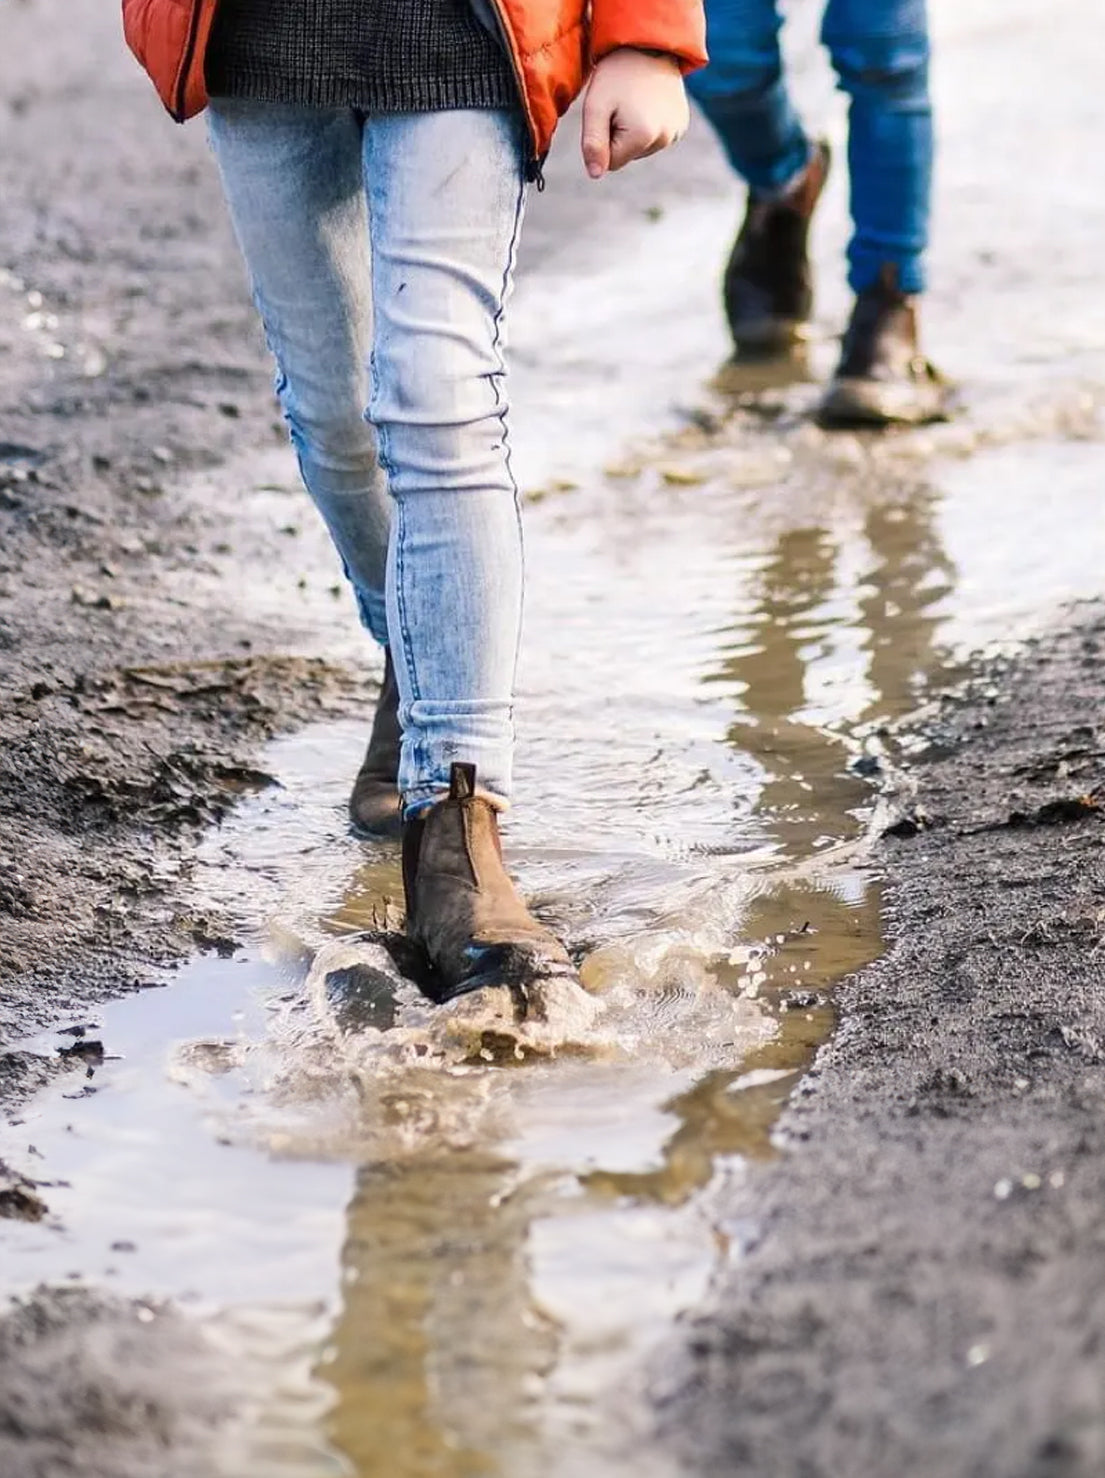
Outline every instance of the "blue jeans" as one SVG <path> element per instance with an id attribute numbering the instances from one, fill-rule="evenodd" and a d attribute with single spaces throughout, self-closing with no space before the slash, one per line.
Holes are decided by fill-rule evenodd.
<path id="1" fill-rule="evenodd" d="M 874 284 L 884 263 L 896 265 L 901 289 L 913 294 L 924 290 L 923 254 L 927 244 L 933 153 L 933 127 L 928 85 L 929 47 L 925 0 L 827 0 L 821 38 L 828 49 L 841 86 L 850 99 L 848 154 L 853 232 L 848 252 L 850 285 L 857 293 Z M 780 18 L 775 0 L 706 0 L 710 66 L 688 77 L 688 87 L 719 136 L 733 165 L 754 193 L 779 192 L 803 169 L 811 146 L 785 89 L 779 44 Z"/>
<path id="2" fill-rule="evenodd" d="M 522 603 L 522 549 L 518 494 L 510 467 L 502 335 L 525 196 L 523 125 L 508 111 L 461 111 L 364 118 L 354 113 L 220 99 L 210 109 L 210 137 L 277 371 L 277 390 L 305 482 L 337 546 L 369 632 L 393 652 L 403 737 L 399 783 L 408 815 L 447 788 L 452 761 L 475 763 L 481 790 L 505 802 L 511 790 L 514 687 Z"/>

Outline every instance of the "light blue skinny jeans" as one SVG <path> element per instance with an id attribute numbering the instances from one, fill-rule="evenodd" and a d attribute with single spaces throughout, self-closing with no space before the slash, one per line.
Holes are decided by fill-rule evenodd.
<path id="1" fill-rule="evenodd" d="M 858 293 L 874 284 L 884 263 L 895 265 L 902 290 L 917 294 L 925 289 L 924 256 L 928 235 L 933 158 L 933 123 L 928 81 L 930 52 L 925 0 L 827 0 L 821 35 L 850 104 L 848 156 L 853 234 L 848 251 L 850 286 Z M 810 143 L 787 93 L 779 46 L 780 16 L 776 0 L 706 0 L 709 66 L 687 78 L 689 90 L 717 132 L 733 166 L 754 192 L 767 195 L 781 190 L 801 171 L 810 156 Z"/>
<path id="2" fill-rule="evenodd" d="M 277 390 L 305 483 L 339 551 L 368 631 L 392 652 L 399 690 L 403 739 L 399 785 L 408 815 L 447 788 L 453 760 L 476 764 L 479 788 L 505 801 L 511 789 L 514 685 L 521 617 L 523 571 L 519 500 L 510 465 L 502 339 L 525 197 L 523 125 L 511 112 L 477 110 L 381 116 L 222 99 L 210 105 L 210 138 L 277 372 Z"/>

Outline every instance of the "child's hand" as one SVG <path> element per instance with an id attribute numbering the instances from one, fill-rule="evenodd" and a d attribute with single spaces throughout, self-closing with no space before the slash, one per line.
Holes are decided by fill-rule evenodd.
<path id="1" fill-rule="evenodd" d="M 596 66 L 583 101 L 582 152 L 588 174 L 595 179 L 664 148 L 681 138 L 689 123 L 689 108 L 678 62 L 674 58 L 623 47 L 606 55 Z"/>

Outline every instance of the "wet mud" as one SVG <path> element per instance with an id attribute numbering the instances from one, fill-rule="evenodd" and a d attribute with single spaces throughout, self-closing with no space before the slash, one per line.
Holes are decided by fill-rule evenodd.
<path id="1" fill-rule="evenodd" d="M 1081 612 L 1076 629 L 1026 654 L 996 686 L 941 705 L 922 730 L 932 756 L 914 766 L 913 829 L 887 838 L 878 849 L 889 892 L 887 956 L 837 991 L 841 1028 L 797 1091 L 776 1132 L 784 1154 L 730 1199 L 729 1209 L 745 1226 L 744 1245 L 711 1301 L 654 1368 L 654 1392 L 665 1433 L 690 1473 L 765 1475 L 1071 1475 L 1097 1475 L 1105 1462 L 1105 1312 L 1100 1285 L 1105 1015 L 1100 986 L 1105 944 L 1105 743 L 1101 724 L 1105 619 L 1099 609 Z"/>
<path id="2" fill-rule="evenodd" d="M 0 66 L 0 527 L 0 1026 L 6 1039 L 69 1008 L 159 979 L 158 969 L 189 954 L 199 934 L 224 932 L 226 923 L 195 917 L 187 898 L 187 857 L 201 829 L 223 813 L 235 793 L 264 781 L 250 772 L 257 742 L 297 721 L 361 708 L 371 695 L 364 672 L 317 658 L 309 597 L 289 570 L 288 599 L 278 622 L 242 605 L 229 578 L 235 559 L 295 562 L 294 512 L 262 525 L 220 508 L 202 478 L 238 446 L 277 442 L 268 372 L 258 348 L 234 253 L 204 172 L 202 135 L 181 140 L 158 123 L 141 87 L 130 87 L 114 9 L 32 1 L 3 4 Z M 0 1082 L 9 1101 L 42 1080 L 46 1064 L 0 1052 Z"/>
<path id="3" fill-rule="evenodd" d="M 808 365 L 768 383 L 725 370 L 715 273 L 737 210 L 722 164 L 705 134 L 596 196 L 577 182 L 568 132 L 534 204 L 515 311 L 516 458 L 529 506 L 529 629 L 521 686 L 520 806 L 507 839 L 523 887 L 581 960 L 586 997 L 548 1001 L 521 1026 L 500 998 L 435 1013 L 376 941 L 400 923 L 396 857 L 350 838 L 342 813 L 376 683 L 339 571 L 297 485 L 200 130 L 173 130 L 119 48 L 115 14 L 92 0 L 0 0 L 0 637 L 0 1414 L 4 1478 L 185 1478 L 674 1477 L 682 1474 L 1079 1476 L 1101 1470 L 1096 1146 L 1102 1028 L 1092 993 L 1101 934 L 1100 615 L 1070 602 L 1100 594 L 1105 528 L 1099 516 L 1105 335 L 1094 295 L 1105 215 L 1061 145 L 1100 108 L 1078 0 L 1041 22 L 1034 7 L 938 6 L 946 161 L 927 349 L 965 384 L 953 424 L 885 439 L 820 433 L 809 418 L 841 318 L 842 179 L 818 224 L 822 287 Z M 1042 48 L 1067 79 L 1062 109 L 1030 121 L 1009 78 L 1034 77 Z M 1081 211 L 1054 273 L 1033 274 L 1059 204 Z M 979 162 L 978 118 L 1020 145 Z M 816 6 L 797 7 L 796 60 L 810 62 Z"/>
<path id="4" fill-rule="evenodd" d="M 41 1290 L 7 1313 L 0 1325 L 0 1463 L 7 1478 L 35 1478 L 48 1474 L 79 1473 L 85 1478 L 199 1478 L 205 1470 L 200 1454 L 245 1396 L 231 1363 L 182 1315 L 154 1302 L 114 1301 L 81 1289 Z"/>

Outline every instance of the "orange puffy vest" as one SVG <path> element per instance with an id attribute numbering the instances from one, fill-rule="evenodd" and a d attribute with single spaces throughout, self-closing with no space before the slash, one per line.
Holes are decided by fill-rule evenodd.
<path id="1" fill-rule="evenodd" d="M 703 0 L 494 0 L 511 52 L 537 158 L 546 154 L 558 121 L 582 88 L 592 63 L 619 47 L 629 47 L 672 54 L 688 72 L 706 61 Z M 129 46 L 150 75 L 166 108 L 180 122 L 202 111 L 207 101 L 204 74 L 205 52 L 218 0 L 122 0 L 124 30 Z"/>

